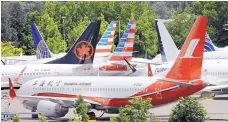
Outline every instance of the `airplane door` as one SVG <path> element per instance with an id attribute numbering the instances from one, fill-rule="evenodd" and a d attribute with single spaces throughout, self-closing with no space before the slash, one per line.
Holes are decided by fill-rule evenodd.
<path id="1" fill-rule="evenodd" d="M 56 76 L 59 76 L 61 72 L 61 68 L 60 67 L 56 67 L 55 70 L 54 74 L 55 73 L 54 75 Z"/>
<path id="2" fill-rule="evenodd" d="M 160 100 L 162 99 L 162 97 L 161 89 L 163 82 L 159 81 L 158 83 L 157 81 L 156 88 L 157 91 L 156 98 Z"/>

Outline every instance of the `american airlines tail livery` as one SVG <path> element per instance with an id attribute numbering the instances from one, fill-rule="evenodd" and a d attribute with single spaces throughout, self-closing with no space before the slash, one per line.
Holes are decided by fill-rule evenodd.
<path id="1" fill-rule="evenodd" d="M 84 98 L 85 102 L 93 109 L 102 110 L 108 113 L 114 113 L 118 112 L 118 108 L 129 104 L 129 99 L 136 97 L 142 97 L 143 99 L 152 98 L 151 104 L 156 105 L 160 105 L 177 100 L 180 97 L 188 96 L 204 88 L 207 84 L 205 81 L 201 80 L 201 72 L 206 28 L 207 24 L 207 17 L 203 16 L 199 16 L 193 26 L 175 62 L 165 76 L 161 77 L 157 76 L 147 77 L 77 77 L 73 76 L 63 77 L 47 77 L 34 79 L 23 84 L 16 94 L 12 86 L 11 80 L 9 80 L 10 92 L 10 101 L 17 99 L 23 103 L 25 107 L 40 112 L 42 111 L 46 117 L 64 117 L 68 112 L 69 108 L 74 107 L 75 101 L 81 94 Z"/>

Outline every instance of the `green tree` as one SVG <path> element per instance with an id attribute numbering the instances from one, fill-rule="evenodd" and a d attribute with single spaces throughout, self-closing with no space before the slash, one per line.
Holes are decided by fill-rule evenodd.
<path id="1" fill-rule="evenodd" d="M 68 38 L 67 42 L 68 40 L 68 44 L 69 48 L 68 46 L 69 49 L 75 42 L 84 31 L 84 30 L 88 25 L 90 21 L 89 20 L 86 16 L 82 21 L 78 22 L 81 23 L 79 25 L 74 27 L 73 30 L 68 33 Z"/>
<path id="2" fill-rule="evenodd" d="M 214 41 L 215 39 L 215 44 L 216 44 L 223 47 L 228 44 L 228 31 L 225 30 L 224 25 L 227 23 L 228 19 L 228 12 L 227 14 L 228 8 L 228 2 L 226 1 L 217 1 L 219 2 L 211 1 L 201 1 L 199 2 L 195 2 L 193 5 L 192 9 L 192 13 L 196 14 L 197 15 L 206 15 L 208 18 L 208 26 L 207 31 L 210 36 Z"/>
<path id="3" fill-rule="evenodd" d="M 74 114 L 76 114 L 75 117 L 77 118 L 78 115 L 80 119 L 80 116 L 82 121 L 83 122 L 88 122 L 89 118 L 88 114 L 87 116 L 88 110 L 88 109 L 85 103 L 84 102 L 82 95 L 81 97 L 80 95 L 77 101 L 76 100 Z"/>
<path id="4" fill-rule="evenodd" d="M 57 53 L 64 52 L 66 49 L 66 43 L 63 39 L 62 41 L 62 37 L 58 29 L 58 26 L 56 22 L 54 22 L 53 18 L 50 17 L 49 14 L 45 13 L 41 16 L 41 21 L 39 22 L 40 24 L 38 25 L 38 29 L 39 29 L 42 36 L 46 42 L 49 48 L 53 53 Z"/>
<path id="5" fill-rule="evenodd" d="M 126 105 L 124 108 L 120 109 L 119 117 L 120 116 L 118 119 L 114 117 L 110 118 L 111 122 L 149 122 L 151 117 L 155 117 L 155 115 L 149 111 L 152 107 L 151 102 L 151 98 L 149 98 L 145 100 L 143 100 L 140 96 L 139 98 L 135 98 L 131 100 L 130 101 L 130 105 Z M 160 120 L 156 118 L 156 121 L 159 122 Z"/>
<path id="6" fill-rule="evenodd" d="M 139 18 L 138 19 L 136 26 L 137 30 L 135 38 L 135 44 L 134 48 L 135 50 L 143 52 L 146 51 L 153 56 L 157 54 L 158 47 L 157 44 L 157 35 L 155 30 L 155 26 L 154 22 L 157 17 L 153 12 L 154 11 L 150 10 L 148 5 L 146 6 L 145 4 L 143 12 Z"/>
<path id="7" fill-rule="evenodd" d="M 20 122 L 20 117 L 17 113 L 13 118 L 13 122 Z"/>
<path id="8" fill-rule="evenodd" d="M 16 48 L 16 47 L 12 45 L 12 42 L 1 42 L 1 55 L 2 57 L 11 56 L 19 56 L 22 52 L 23 54 L 23 49 L 21 48 Z"/>
<path id="9" fill-rule="evenodd" d="M 207 118 L 207 113 L 204 107 L 195 99 L 191 97 L 187 97 L 185 98 L 180 98 L 180 99 L 177 105 L 172 109 L 172 113 L 170 115 L 169 122 L 205 122 L 205 121 Z"/>
<path id="10" fill-rule="evenodd" d="M 82 119 L 82 117 L 76 113 L 74 113 L 74 117 L 73 118 L 68 120 L 68 122 L 83 122 Z"/>
<path id="11" fill-rule="evenodd" d="M 39 117 L 39 122 L 46 122 L 46 118 L 42 112 Z"/>
<path id="12" fill-rule="evenodd" d="M 194 20 L 196 17 L 193 13 L 192 15 L 189 7 L 187 7 L 183 12 L 177 11 L 176 12 L 173 17 L 173 21 L 172 21 L 167 24 L 167 28 L 169 32 L 172 37 L 172 38 L 175 42 L 178 48 L 180 48 L 185 40 L 194 22 Z"/>

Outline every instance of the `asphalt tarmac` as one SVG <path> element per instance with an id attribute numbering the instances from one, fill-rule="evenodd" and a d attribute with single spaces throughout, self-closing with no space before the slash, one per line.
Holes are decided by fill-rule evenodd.
<path id="1" fill-rule="evenodd" d="M 199 101 L 206 109 L 210 118 L 210 120 L 205 121 L 208 122 L 228 122 L 228 95 L 221 95 L 217 96 L 213 99 L 199 99 Z M 155 113 L 156 116 L 161 119 L 162 122 L 167 122 L 169 115 L 170 114 L 173 107 L 174 106 L 178 103 L 177 102 L 173 102 L 159 107 L 153 108 L 152 107 L 151 112 Z M 23 108 L 23 106 L 19 101 L 15 101 L 12 103 L 11 110 L 9 111 L 18 112 L 31 112 L 28 110 Z M 50 119 L 48 119 L 49 122 L 64 121 L 66 121 L 67 122 L 69 118 L 73 117 L 73 109 L 70 109 L 68 113 L 64 118 L 60 118 L 56 120 Z M 32 119 L 30 114 L 21 114 L 20 117 L 22 122 L 38 122 L 38 119 Z M 117 117 L 119 115 L 115 114 L 106 114 L 106 112 L 103 116 L 97 119 L 97 122 L 109 122 L 109 118 L 113 116 Z M 94 110 L 95 113 L 98 118 L 102 113 L 103 112 L 99 111 Z M 151 122 L 153 122 L 156 120 L 152 118 L 151 117 Z M 1 99 L 2 103 L 4 102 L 4 99 Z M 10 121 L 5 121 L 8 122 L 12 122 L 12 120 L 8 120 Z M 193 97 L 197 97 L 199 96 L 195 96 Z M 2 106 L 2 110 L 4 110 L 3 108 Z"/>

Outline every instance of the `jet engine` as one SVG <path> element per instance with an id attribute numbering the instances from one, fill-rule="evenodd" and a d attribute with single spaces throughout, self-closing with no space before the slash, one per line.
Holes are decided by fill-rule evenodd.
<path id="1" fill-rule="evenodd" d="M 69 109 L 69 108 L 63 106 L 57 103 L 54 103 L 50 101 L 43 100 L 39 101 L 39 102 L 37 106 L 37 112 L 43 113 L 46 117 L 63 117 L 68 113 Z"/>

